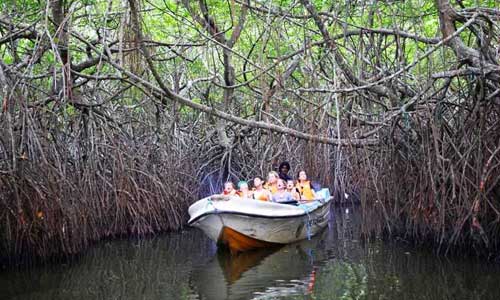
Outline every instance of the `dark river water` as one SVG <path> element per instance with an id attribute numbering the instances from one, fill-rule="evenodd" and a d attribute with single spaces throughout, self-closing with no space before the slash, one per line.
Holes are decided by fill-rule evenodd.
<path id="1" fill-rule="evenodd" d="M 19 270 L 0 271 L 0 299 L 218 299 L 426 299 L 500 299 L 500 267 L 494 264 L 463 259 L 440 259 L 428 252 L 383 242 L 364 243 L 359 240 L 360 224 L 360 213 L 351 207 L 348 212 L 344 208 L 335 210 L 328 228 L 313 239 L 275 249 L 244 253 L 234 258 L 224 251 L 218 251 L 214 243 L 207 239 L 200 230 L 190 229 L 145 240 L 119 240 L 99 243 L 81 257 L 69 263 Z"/>

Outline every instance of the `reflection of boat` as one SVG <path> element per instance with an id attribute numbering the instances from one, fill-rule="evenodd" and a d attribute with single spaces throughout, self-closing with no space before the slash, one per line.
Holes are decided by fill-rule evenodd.
<path id="1" fill-rule="evenodd" d="M 232 284 L 242 277 L 242 273 L 250 269 L 258 264 L 262 260 L 266 257 L 278 250 L 278 247 L 258 249 L 239 253 L 235 256 L 230 255 L 225 251 L 217 251 L 217 259 L 224 276 L 228 284 Z"/>
<path id="2" fill-rule="evenodd" d="M 202 199 L 190 206 L 189 211 L 190 217 L 189 224 L 201 229 L 213 240 L 222 244 L 228 245 L 232 252 L 240 252 L 256 248 L 265 248 L 273 245 L 286 244 L 307 238 L 314 235 L 328 224 L 331 199 L 327 188 L 317 193 L 322 196 L 320 199 L 295 206 L 291 205 L 245 199 L 237 197 L 213 196 Z"/>
<path id="3" fill-rule="evenodd" d="M 261 296 L 278 295 L 303 295 L 308 293 L 314 271 L 313 263 L 307 248 L 303 247 L 309 242 L 305 240 L 306 244 L 292 244 L 279 248 L 271 248 L 257 249 L 232 255 L 227 251 L 218 251 L 216 256 L 206 265 L 200 266 L 198 270 L 193 270 L 189 280 L 200 299 L 215 300 L 226 299 L 230 300 L 243 299 L 256 299 Z"/>

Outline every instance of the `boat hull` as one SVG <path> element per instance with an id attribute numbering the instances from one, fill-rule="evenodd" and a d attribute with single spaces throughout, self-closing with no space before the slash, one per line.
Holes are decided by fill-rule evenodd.
<path id="1" fill-rule="evenodd" d="M 330 213 L 330 197 L 297 206 L 237 198 L 224 198 L 208 197 L 197 202 L 190 207 L 189 212 L 191 216 L 189 224 L 204 231 L 207 236 L 218 243 L 227 245 L 233 251 L 241 252 L 256 248 L 263 248 L 290 243 L 311 237 L 316 234 L 328 224 Z"/>
<path id="2" fill-rule="evenodd" d="M 233 252 L 243 252 L 254 249 L 261 248 L 267 248 L 276 247 L 281 245 L 277 243 L 273 243 L 256 239 L 241 233 L 229 227 L 224 226 L 221 231 L 221 233 L 217 241 L 218 243 L 228 247 Z"/>

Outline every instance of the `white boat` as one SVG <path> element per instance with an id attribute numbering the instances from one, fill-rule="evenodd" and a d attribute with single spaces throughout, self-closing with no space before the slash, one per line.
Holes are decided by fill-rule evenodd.
<path id="1" fill-rule="evenodd" d="M 324 189 L 316 193 L 319 197 L 318 199 L 297 205 L 284 204 L 230 196 L 215 195 L 199 200 L 189 207 L 190 219 L 187 224 L 201 229 L 213 240 L 219 244 L 227 245 L 233 252 L 241 252 L 256 248 L 263 248 L 275 245 L 282 245 L 308 238 L 316 234 L 327 225 L 329 219 L 331 198 L 328 189 Z"/>

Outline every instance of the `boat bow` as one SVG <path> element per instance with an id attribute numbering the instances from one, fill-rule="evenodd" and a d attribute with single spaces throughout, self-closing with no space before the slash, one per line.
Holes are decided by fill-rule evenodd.
<path id="1" fill-rule="evenodd" d="M 200 228 L 213 240 L 220 243 L 226 244 L 232 249 L 239 251 L 245 251 L 252 248 L 267 247 L 273 244 L 284 244 L 310 237 L 326 226 L 329 215 L 329 209 L 331 198 L 326 188 L 320 194 L 323 198 L 298 205 L 292 205 L 241 198 L 236 196 L 227 196 L 215 195 L 200 200 L 190 206 L 189 211 L 190 216 L 189 225 Z"/>

